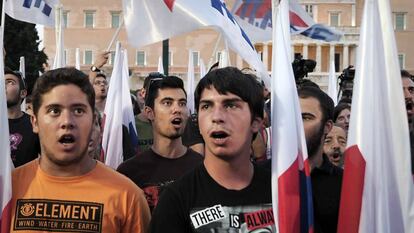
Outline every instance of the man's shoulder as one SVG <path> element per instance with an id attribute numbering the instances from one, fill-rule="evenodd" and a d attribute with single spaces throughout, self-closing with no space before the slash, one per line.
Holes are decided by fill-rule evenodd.
<path id="1" fill-rule="evenodd" d="M 12 179 L 18 179 L 21 177 L 31 177 L 34 175 L 30 176 L 29 174 L 35 173 L 37 168 L 38 168 L 38 159 L 36 159 L 16 168 L 12 171 Z"/>
<path id="2" fill-rule="evenodd" d="M 140 190 L 131 180 L 124 175 L 98 161 L 97 163 L 98 163 L 96 168 L 97 170 L 95 174 L 96 174 L 96 176 L 100 178 L 109 180 L 112 184 L 112 188 L 116 188 L 118 187 L 127 190 L 134 190 L 138 189 Z"/>

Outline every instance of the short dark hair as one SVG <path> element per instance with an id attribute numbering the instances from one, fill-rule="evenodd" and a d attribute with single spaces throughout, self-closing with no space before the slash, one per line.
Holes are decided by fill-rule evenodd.
<path id="1" fill-rule="evenodd" d="M 345 109 L 351 110 L 351 104 L 347 103 L 339 103 L 334 109 L 333 116 L 333 120 L 335 123 L 340 113 Z"/>
<path id="2" fill-rule="evenodd" d="M 187 98 L 187 94 L 184 88 L 184 84 L 182 80 L 178 77 L 174 76 L 165 76 L 167 77 L 156 79 L 152 79 L 152 81 L 148 83 L 148 86 L 146 90 L 145 102 L 145 106 L 147 106 L 153 109 L 154 107 L 154 102 L 158 95 L 159 90 L 170 88 L 171 89 L 179 89 L 183 90 Z"/>
<path id="3" fill-rule="evenodd" d="M 18 78 L 19 86 L 19 90 L 27 90 L 26 87 L 24 79 L 22 73 L 19 71 L 14 71 L 11 69 L 7 67 L 4 67 L 4 75 L 10 74 L 16 76 Z"/>
<path id="4" fill-rule="evenodd" d="M 248 103 L 253 121 L 255 117 L 259 117 L 263 119 L 264 109 L 264 105 L 263 88 L 260 83 L 256 80 L 254 75 L 246 73 L 244 73 L 237 68 L 233 67 L 226 67 L 224 68 L 216 69 L 207 73 L 205 77 L 201 79 L 196 88 L 195 93 L 195 105 L 197 112 L 198 110 L 201 96 L 204 90 L 213 87 L 217 90 L 217 92 L 223 95 L 231 93 L 240 97 L 244 101 Z"/>
<path id="5" fill-rule="evenodd" d="M 153 72 L 149 73 L 147 77 L 144 80 L 143 87 L 146 91 L 147 89 L 149 84 L 152 79 L 158 78 L 162 78 L 166 77 L 165 75 L 159 72 Z"/>
<path id="6" fill-rule="evenodd" d="M 320 89 L 312 86 L 306 86 L 298 89 L 298 93 L 299 97 L 304 99 L 309 98 L 314 98 L 318 100 L 321 112 L 322 112 L 322 124 L 324 124 L 329 120 L 333 120 L 333 116 L 334 104 L 333 100 L 324 92 Z"/>
<path id="7" fill-rule="evenodd" d="M 97 73 L 95 77 L 95 79 L 99 77 L 101 77 L 105 79 L 106 81 L 107 77 L 104 73 Z"/>
<path id="8" fill-rule="evenodd" d="M 34 114 L 37 115 L 39 109 L 42 103 L 42 96 L 52 90 L 56 86 L 72 84 L 80 88 L 82 92 L 86 95 L 91 108 L 94 113 L 95 106 L 95 95 L 94 90 L 86 74 L 74 68 L 58 68 L 60 69 L 51 70 L 46 72 L 41 76 L 36 81 L 32 95 L 33 109 Z"/>

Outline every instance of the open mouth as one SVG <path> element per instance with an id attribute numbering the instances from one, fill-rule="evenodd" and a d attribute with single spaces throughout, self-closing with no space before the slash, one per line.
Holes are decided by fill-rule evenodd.
<path id="1" fill-rule="evenodd" d="M 342 155 L 339 151 L 335 151 L 331 156 L 333 159 L 338 160 L 339 160 Z"/>
<path id="2" fill-rule="evenodd" d="M 407 111 L 412 112 L 413 110 L 413 102 L 409 101 L 406 101 L 406 107 Z"/>
<path id="3" fill-rule="evenodd" d="M 211 135 L 210 136 L 215 139 L 223 139 L 228 137 L 229 136 L 226 132 L 222 131 L 218 131 L 211 133 Z"/>
<path id="4" fill-rule="evenodd" d="M 64 134 L 66 135 L 61 136 L 58 141 L 63 144 L 71 144 L 75 142 L 75 137 L 73 135 L 69 134 Z"/>
<path id="5" fill-rule="evenodd" d="M 181 125 L 182 121 L 182 119 L 180 118 L 175 118 L 170 122 L 174 125 L 178 125 L 177 126 Z"/>

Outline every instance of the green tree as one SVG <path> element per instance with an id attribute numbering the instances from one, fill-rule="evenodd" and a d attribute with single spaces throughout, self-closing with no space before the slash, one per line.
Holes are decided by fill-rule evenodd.
<path id="1" fill-rule="evenodd" d="M 14 70 L 19 70 L 19 60 L 21 56 L 25 57 L 26 84 L 28 88 L 28 92 L 31 93 L 32 88 L 36 80 L 39 76 L 39 71 L 43 72 L 44 70 L 42 66 L 47 61 L 47 56 L 44 52 L 43 49 L 39 51 L 38 46 L 40 42 L 37 30 L 34 24 L 27 23 L 16 20 L 6 15 L 5 31 L 4 36 L 4 46 L 6 53 L 5 65 Z"/>

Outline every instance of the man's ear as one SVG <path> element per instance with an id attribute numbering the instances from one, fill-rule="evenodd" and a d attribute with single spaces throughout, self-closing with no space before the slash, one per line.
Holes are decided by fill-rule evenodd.
<path id="1" fill-rule="evenodd" d="M 330 132 L 333 127 L 334 124 L 332 120 L 328 120 L 325 124 L 324 129 L 324 135 L 326 135 Z"/>
<path id="2" fill-rule="evenodd" d="M 32 114 L 34 115 L 30 115 L 31 122 L 33 130 L 33 132 L 38 134 L 39 132 L 38 126 L 37 119 L 34 113 Z"/>
<path id="3" fill-rule="evenodd" d="M 263 124 L 263 119 L 259 117 L 255 117 L 252 122 L 251 125 L 251 126 L 253 133 L 256 133 L 262 128 Z"/>
<path id="4" fill-rule="evenodd" d="M 144 107 L 144 112 L 147 117 L 150 121 L 153 121 L 154 119 L 155 118 L 153 109 L 147 106 Z"/>

